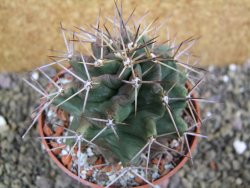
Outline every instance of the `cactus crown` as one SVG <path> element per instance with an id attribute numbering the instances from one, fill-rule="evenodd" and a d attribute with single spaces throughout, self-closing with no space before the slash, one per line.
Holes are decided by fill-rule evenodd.
<path id="1" fill-rule="evenodd" d="M 152 30 L 149 26 L 143 29 L 138 25 L 133 32 L 120 17 L 120 25 L 113 24 L 116 30 L 112 35 L 104 24 L 105 32 L 100 27 L 95 28 L 95 33 L 89 33 L 80 28 L 81 33 L 74 33 L 74 41 L 79 43 L 84 46 L 84 42 L 82 38 L 88 36 L 88 39 L 91 44 L 91 50 L 88 55 L 84 55 L 80 52 L 67 53 L 68 59 L 71 66 L 68 70 L 60 64 L 65 70 L 75 77 L 74 84 L 68 88 L 59 96 L 54 99 L 53 104 L 71 114 L 73 118 L 71 129 L 82 134 L 86 140 L 93 142 L 109 151 L 109 155 L 113 155 L 119 161 L 126 164 L 140 151 L 150 138 L 156 138 L 157 136 L 175 132 L 171 136 L 180 137 L 187 129 L 187 125 L 183 118 L 183 111 L 186 107 L 186 103 L 187 91 L 185 87 L 186 77 L 185 73 L 177 65 L 178 48 L 169 46 L 164 44 L 160 45 L 156 44 L 156 37 L 150 38 L 147 34 Z M 119 17 L 122 13 L 118 10 Z M 69 46 L 67 41 L 65 46 Z M 185 42 L 191 42 L 191 40 Z"/>
<path id="2" fill-rule="evenodd" d="M 180 138 L 188 129 L 188 125 L 184 119 L 184 113 L 191 114 L 193 123 L 197 123 L 196 113 L 191 100 L 199 100 L 192 97 L 193 90 L 201 83 L 202 79 L 197 79 L 192 89 L 188 91 L 185 86 L 191 72 L 200 76 L 202 70 L 182 61 L 189 58 L 189 48 L 193 45 L 195 40 L 190 38 L 177 45 L 173 42 L 168 41 L 162 44 L 157 44 L 155 33 L 159 30 L 154 25 L 156 20 L 143 28 L 141 21 L 133 23 L 132 27 L 129 25 L 133 12 L 125 22 L 122 16 L 122 12 L 116 5 L 117 13 L 112 21 L 113 29 L 109 30 L 104 23 L 102 28 L 98 22 L 93 33 L 80 28 L 73 32 L 69 31 L 73 36 L 70 41 L 66 36 L 66 31 L 61 25 L 61 30 L 67 50 L 58 60 L 53 55 L 53 61 L 50 65 L 55 64 L 59 66 L 69 75 L 73 77 L 73 81 L 67 84 L 59 84 L 44 74 L 43 70 L 45 66 L 38 68 L 51 82 L 51 87 L 44 92 L 27 81 L 25 81 L 43 95 L 46 101 L 41 111 L 45 110 L 50 104 L 70 113 L 72 119 L 69 129 L 78 133 L 80 139 L 84 144 L 98 147 L 106 159 L 112 158 L 117 162 L 121 161 L 124 166 L 137 163 L 141 153 L 156 140 L 161 149 L 164 144 L 157 138 Z M 63 65 L 63 61 L 68 62 L 70 66 Z M 89 43 L 92 49 L 87 48 Z M 79 49 L 74 48 L 78 45 Z"/>

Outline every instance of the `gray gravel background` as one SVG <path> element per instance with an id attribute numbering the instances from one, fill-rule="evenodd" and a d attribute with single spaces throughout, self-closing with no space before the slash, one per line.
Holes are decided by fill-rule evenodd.
<path id="1" fill-rule="evenodd" d="M 207 80 L 200 88 L 198 92 L 204 97 L 216 99 L 222 103 L 210 104 L 202 104 L 203 117 L 213 114 L 212 119 L 204 123 L 202 133 L 207 135 L 209 139 L 203 139 L 199 141 L 199 145 L 194 155 L 194 163 L 193 167 L 190 162 L 174 176 L 171 179 L 169 188 L 207 188 L 205 187 L 222 188 L 250 187 L 250 152 L 249 148 L 250 138 L 250 61 L 240 66 L 231 65 L 227 67 L 220 68 L 216 67 L 209 67 L 210 74 Z M 30 187 L 49 188 L 53 187 L 58 188 L 83 187 L 59 170 L 50 160 L 46 152 L 42 149 L 39 140 L 35 138 L 38 136 L 37 129 L 33 128 L 31 132 L 23 140 L 21 137 L 31 122 L 30 115 L 33 109 L 34 104 L 37 104 L 38 97 L 33 90 L 26 85 L 20 78 L 27 77 L 27 74 L 14 74 L 0 73 L 0 116 L 6 120 L 6 125 L 0 125 L 0 188 L 7 188 L 11 187 L 16 188 Z M 236 140 L 246 144 L 247 148 L 242 154 L 238 154 L 233 146 Z"/>

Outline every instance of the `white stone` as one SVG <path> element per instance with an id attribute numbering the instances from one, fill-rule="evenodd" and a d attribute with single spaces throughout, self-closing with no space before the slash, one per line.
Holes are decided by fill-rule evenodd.
<path id="1" fill-rule="evenodd" d="M 50 118 L 55 117 L 55 112 L 51 110 L 50 109 L 47 113 L 47 117 Z"/>
<path id="2" fill-rule="evenodd" d="M 237 154 L 242 154 L 246 151 L 247 147 L 247 145 L 244 141 L 236 140 L 235 140 L 233 144 L 235 150 Z"/>
<path id="3" fill-rule="evenodd" d="M 86 173 L 88 173 L 84 170 L 82 170 L 81 173 L 81 177 L 84 179 L 86 179 Z"/>
<path id="4" fill-rule="evenodd" d="M 91 148 L 89 148 L 91 147 L 87 148 L 87 155 L 90 157 L 94 155 L 94 153 L 93 153 Z"/>
<path id="5" fill-rule="evenodd" d="M 209 118 L 213 115 L 212 114 L 209 110 L 206 114 L 207 118 Z"/>
<path id="6" fill-rule="evenodd" d="M 229 81 L 229 77 L 226 75 L 224 75 L 223 78 L 223 80 L 225 83 Z"/>
<path id="7" fill-rule="evenodd" d="M 38 80 L 39 78 L 39 73 L 37 71 L 33 71 L 35 72 L 32 72 L 31 76 L 34 80 Z"/>
<path id="8" fill-rule="evenodd" d="M 243 184 L 242 183 L 242 179 L 241 178 L 237 178 L 236 180 L 236 184 L 239 185 Z"/>
<path id="9" fill-rule="evenodd" d="M 234 64 L 230 64 L 229 66 L 229 70 L 233 72 L 235 72 L 237 68 L 238 67 Z"/>
<path id="10" fill-rule="evenodd" d="M 167 170 L 174 168 L 173 167 L 173 165 L 169 163 L 168 163 L 164 165 L 164 169 Z"/>
<path id="11" fill-rule="evenodd" d="M 62 155 L 67 155 L 69 153 L 67 151 L 63 149 L 61 152 Z"/>
<path id="12" fill-rule="evenodd" d="M 61 84 L 65 85 L 66 84 L 70 83 L 72 81 L 69 79 L 63 78 L 59 78 L 61 79 L 59 80 Z"/>
<path id="13" fill-rule="evenodd" d="M 0 116 L 0 133 L 5 131 L 9 129 L 9 128 L 5 119 L 3 116 Z"/>
<path id="14" fill-rule="evenodd" d="M 159 179 L 159 174 L 156 172 L 155 171 L 152 175 L 153 180 L 157 179 L 158 177 Z"/>
<path id="15" fill-rule="evenodd" d="M 4 117 L 2 116 L 0 116 L 0 127 L 8 126 L 7 125 L 7 123 Z"/>
<path id="16" fill-rule="evenodd" d="M 80 156 L 77 152 L 77 156 L 79 159 L 80 164 L 78 165 L 83 166 L 86 164 L 87 164 L 87 158 L 88 158 L 86 154 L 84 153 L 80 153 Z"/>
<path id="17" fill-rule="evenodd" d="M 155 185 L 154 188 L 162 188 L 158 185 Z"/>
<path id="18" fill-rule="evenodd" d="M 96 180 L 96 178 L 98 170 L 94 170 L 93 172 L 93 176 L 92 174 L 94 180 Z"/>
<path id="19" fill-rule="evenodd" d="M 208 67 L 208 71 L 211 72 L 215 69 L 215 66 L 211 65 Z"/>
<path id="20" fill-rule="evenodd" d="M 133 173 L 129 172 L 127 174 L 129 178 L 134 178 L 135 177 Z"/>
<path id="21" fill-rule="evenodd" d="M 71 149 L 69 145 L 66 146 L 66 151 L 68 151 L 68 153 Z"/>
<path id="22" fill-rule="evenodd" d="M 152 188 L 162 188 L 158 185 L 154 185 L 154 187 Z"/>
<path id="23" fill-rule="evenodd" d="M 179 142 L 175 139 L 171 142 L 170 146 L 171 148 L 175 148 L 179 146 Z"/>
<path id="24" fill-rule="evenodd" d="M 143 170 L 138 171 L 138 173 L 143 177 L 145 177 L 145 171 Z"/>

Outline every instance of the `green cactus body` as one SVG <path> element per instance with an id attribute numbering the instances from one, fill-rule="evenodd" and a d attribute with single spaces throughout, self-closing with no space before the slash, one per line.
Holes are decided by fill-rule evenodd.
<path id="1" fill-rule="evenodd" d="M 85 139 L 90 140 L 95 138 L 93 142 L 101 148 L 105 148 L 109 155 L 126 165 L 130 162 L 133 157 L 142 149 L 149 139 L 165 134 L 175 132 L 171 136 L 177 137 L 182 135 L 187 129 L 187 125 L 183 118 L 183 111 L 186 107 L 186 99 L 187 91 L 185 87 L 186 78 L 184 73 L 178 67 L 170 52 L 170 47 L 166 45 L 157 46 L 153 48 L 148 37 L 144 36 L 136 43 L 136 47 L 131 46 L 131 39 L 136 39 L 136 34 L 129 33 L 130 37 L 126 36 L 124 31 L 121 37 L 108 38 L 113 40 L 113 44 L 107 44 L 101 35 L 96 41 L 92 43 L 92 54 L 100 60 L 98 61 L 92 57 L 83 56 L 84 58 L 79 54 L 71 58 L 69 62 L 74 73 L 83 80 L 90 81 L 89 89 L 88 93 L 84 90 L 58 107 L 74 116 L 70 128 L 75 131 L 83 135 Z M 84 85 L 76 79 L 77 84 L 62 94 L 53 101 L 54 106 L 60 104 L 73 94 L 80 90 Z M 109 120 L 109 122 L 96 121 L 96 119 Z M 86 106 L 83 110 L 83 106 L 87 94 Z M 181 98 L 184 100 L 171 100 L 171 98 Z M 161 59 L 161 65 L 156 59 Z M 88 74 L 92 80 L 88 80 Z"/>

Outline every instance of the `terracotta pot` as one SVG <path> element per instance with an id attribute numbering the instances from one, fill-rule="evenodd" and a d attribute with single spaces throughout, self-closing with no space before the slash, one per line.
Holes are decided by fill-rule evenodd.
<path id="1" fill-rule="evenodd" d="M 48 152 L 48 153 L 51 158 L 57 165 L 60 169 L 70 176 L 76 180 L 81 182 L 83 185 L 88 186 L 92 188 L 102 188 L 104 187 L 90 182 L 81 178 L 79 179 L 77 175 L 72 172 L 66 167 L 62 164 L 60 160 L 55 156 L 53 152 L 49 150 L 50 148 L 48 143 L 47 140 L 43 139 L 42 142 Z M 167 174 L 153 182 L 153 184 L 158 185 L 162 188 L 166 188 L 168 184 L 170 177 L 177 173 L 179 169 L 183 167 L 184 165 L 188 160 L 190 156 L 188 152 L 187 154 L 185 155 L 189 157 L 183 157 L 183 158 L 177 166 L 167 173 Z M 44 124 L 44 117 L 42 114 L 39 118 L 38 123 L 39 133 L 41 137 L 45 137 L 47 135 L 45 135 L 43 130 Z M 193 137 L 190 142 L 190 149 L 192 153 L 196 147 L 198 139 L 197 137 Z M 197 114 L 197 120 L 201 118 L 200 113 L 200 109 L 198 103 L 195 101 L 193 101 L 193 104 L 196 110 Z M 149 188 L 152 186 L 148 185 L 144 185 L 140 186 L 137 186 L 137 188 Z M 195 133 L 199 134 L 200 132 L 200 126 L 197 126 Z M 191 85 L 187 82 L 186 87 L 187 89 L 191 89 Z M 64 71 L 62 71 L 58 74 L 60 78 L 63 73 L 64 75 Z M 191 95 L 195 98 L 195 94 Z"/>

